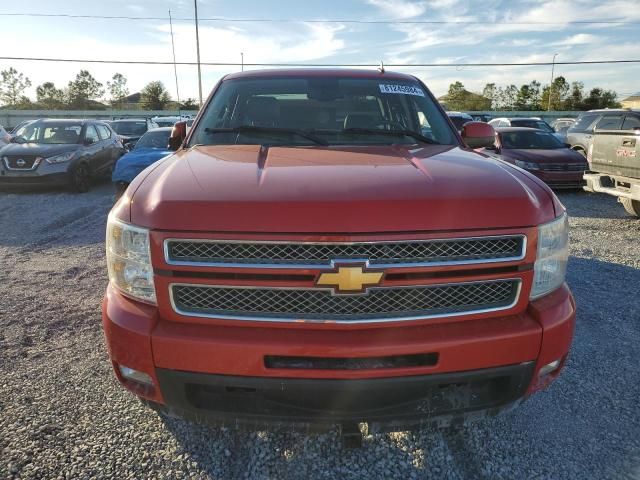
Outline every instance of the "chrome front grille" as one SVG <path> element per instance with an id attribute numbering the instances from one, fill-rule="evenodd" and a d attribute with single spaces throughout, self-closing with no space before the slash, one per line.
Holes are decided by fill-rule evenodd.
<path id="1" fill-rule="evenodd" d="M 404 265 L 423 266 L 450 264 L 489 263 L 519 260 L 524 258 L 526 247 L 525 237 L 521 235 L 392 242 L 316 243 L 221 241 L 171 239 L 165 240 L 165 255 L 167 263 L 177 265 L 233 266 L 244 267 L 252 266 L 281 268 L 286 267 L 300 268 L 306 266 L 314 267 L 331 265 L 333 261 L 343 259 L 368 261 L 369 265 L 380 267 L 391 267 Z"/>
<path id="2" fill-rule="evenodd" d="M 36 161 L 38 157 L 31 155 L 14 155 L 10 156 L 4 156 L 3 159 L 6 168 L 10 170 L 33 170 L 37 166 Z"/>
<path id="3" fill-rule="evenodd" d="M 270 321 L 330 321 L 342 323 L 361 323 L 396 320 L 410 320 L 509 309 L 517 303 L 520 290 L 520 280 L 516 279 L 404 287 L 371 288 L 367 295 L 334 295 L 330 290 L 301 288 L 229 287 L 206 285 L 174 284 L 169 287 L 174 310 L 183 315 L 227 319 Z"/>
<path id="4" fill-rule="evenodd" d="M 579 163 L 575 164 L 569 163 L 541 163 L 540 168 L 545 171 L 564 171 L 581 172 L 586 171 L 588 167 L 586 163 L 585 164 Z"/>

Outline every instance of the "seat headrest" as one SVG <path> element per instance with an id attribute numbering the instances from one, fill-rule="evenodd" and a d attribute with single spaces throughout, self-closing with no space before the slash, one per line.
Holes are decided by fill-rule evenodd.
<path id="1" fill-rule="evenodd" d="M 260 126 L 272 126 L 276 124 L 280 117 L 280 105 L 276 98 L 270 97 L 252 97 L 247 102 L 247 108 L 246 115 L 251 125 Z"/>
<path id="2" fill-rule="evenodd" d="M 380 124 L 381 120 L 379 116 L 367 114 L 349 114 L 345 117 L 344 124 L 344 129 L 353 128 L 374 128 Z"/>

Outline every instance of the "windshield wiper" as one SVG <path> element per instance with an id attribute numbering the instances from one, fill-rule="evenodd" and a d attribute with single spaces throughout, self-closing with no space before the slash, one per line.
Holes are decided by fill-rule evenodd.
<path id="1" fill-rule="evenodd" d="M 369 135 L 403 136 L 412 138 L 421 142 L 431 144 L 439 144 L 439 143 L 414 131 L 406 130 L 394 130 L 372 129 L 367 128 L 351 127 L 338 131 L 341 133 L 349 133 Z"/>
<path id="2" fill-rule="evenodd" d="M 309 140 L 318 145 L 328 146 L 328 142 L 314 135 L 303 130 L 286 128 L 253 126 L 249 125 L 242 125 L 237 127 L 227 128 L 205 128 L 204 131 L 209 134 L 224 133 L 262 133 L 285 134 L 291 134 L 299 136 Z"/>

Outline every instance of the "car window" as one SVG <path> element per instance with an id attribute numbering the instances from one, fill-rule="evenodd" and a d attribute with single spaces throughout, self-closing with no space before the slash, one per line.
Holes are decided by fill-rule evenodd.
<path id="1" fill-rule="evenodd" d="M 52 144 L 74 144 L 78 143 L 82 126 L 80 123 L 56 122 L 38 122 L 36 121 L 25 125 L 16 132 L 15 137 L 20 139 L 29 143 Z"/>
<path id="2" fill-rule="evenodd" d="M 530 128 L 534 128 L 550 132 L 554 130 L 545 122 L 540 120 L 524 119 L 511 119 L 511 126 L 523 127 Z"/>
<path id="3" fill-rule="evenodd" d="M 99 137 L 103 140 L 107 139 L 111 137 L 111 132 L 108 127 L 104 126 L 106 125 L 97 124 L 96 127 L 98 131 Z"/>
<path id="4" fill-rule="evenodd" d="M 640 129 L 640 118 L 636 116 L 632 115 L 628 115 L 625 119 L 623 124 L 622 127 L 623 130 L 629 130 Z"/>
<path id="5" fill-rule="evenodd" d="M 163 130 L 159 131 L 150 131 L 144 134 L 139 141 L 135 144 L 134 150 L 139 150 L 145 148 L 150 148 L 167 149 L 169 141 L 169 137 L 171 132 L 170 130 Z"/>
<path id="6" fill-rule="evenodd" d="M 597 120 L 601 117 L 601 114 L 593 113 L 595 114 L 584 114 L 580 116 L 574 125 L 570 127 L 570 131 L 577 132 L 589 131 L 593 130 L 594 125 Z"/>
<path id="7" fill-rule="evenodd" d="M 96 130 L 95 126 L 91 125 L 88 125 L 86 129 L 85 136 L 85 140 L 90 140 L 94 143 L 101 141 Z"/>
<path id="8" fill-rule="evenodd" d="M 143 135 L 147 130 L 147 122 L 143 120 L 141 121 L 116 121 L 112 122 L 112 127 L 115 132 L 120 135 L 128 135 L 132 136 L 139 135 Z"/>
<path id="9" fill-rule="evenodd" d="M 622 128 L 623 115 L 621 114 L 617 115 L 606 115 L 597 123 L 596 128 L 602 130 L 617 130 Z"/>
<path id="10" fill-rule="evenodd" d="M 439 144 L 457 144 L 457 138 L 435 102 L 417 81 L 365 78 L 322 77 L 306 78 L 289 78 L 232 79 L 223 82 L 210 102 L 190 139 L 190 144 L 262 144 L 266 142 L 290 145 L 308 145 L 315 141 L 304 136 L 309 134 L 331 145 L 415 144 L 417 139 L 401 134 L 387 133 L 391 131 L 407 131 L 421 136 L 428 124 L 429 139 Z M 245 130 L 239 133 L 220 130 L 240 128 Z M 280 132 L 267 132 L 266 129 L 280 129 Z M 288 128 L 289 133 L 281 132 Z"/>
<path id="11" fill-rule="evenodd" d="M 555 136 L 550 133 L 542 131 L 534 130 L 524 131 L 504 132 L 500 133 L 501 144 L 504 149 L 551 149 L 564 148 L 564 144 L 558 140 Z"/>

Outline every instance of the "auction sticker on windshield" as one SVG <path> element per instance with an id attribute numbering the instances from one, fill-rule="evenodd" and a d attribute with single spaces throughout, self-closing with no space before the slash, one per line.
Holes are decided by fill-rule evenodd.
<path id="1" fill-rule="evenodd" d="M 425 95 L 422 89 L 414 86 L 401 85 L 395 84 L 380 84 L 379 86 L 381 93 L 402 94 L 420 96 L 424 97 Z"/>

